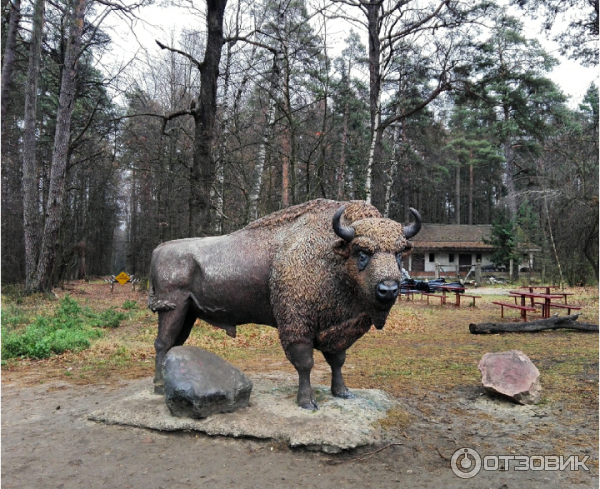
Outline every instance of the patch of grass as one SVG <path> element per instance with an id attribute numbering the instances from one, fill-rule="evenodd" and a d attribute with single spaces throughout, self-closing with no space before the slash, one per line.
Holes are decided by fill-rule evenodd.
<path id="1" fill-rule="evenodd" d="M 121 307 L 121 308 L 125 310 L 130 310 L 137 309 L 140 307 L 139 306 L 136 300 L 131 300 L 127 299 L 123 304 Z"/>
<path id="2" fill-rule="evenodd" d="M 250 325 L 245 325 L 237 328 L 236 334 L 236 338 L 232 338 L 227 335 L 223 329 L 217 328 L 199 320 L 193 328 L 191 335 L 186 344 L 196 346 L 208 350 L 229 360 L 235 358 L 237 359 L 256 355 L 256 350 L 262 350 L 281 349 L 278 334 L 276 329 L 268 326 Z"/>
<path id="3" fill-rule="evenodd" d="M 10 303 L 3 307 L 0 313 L 2 327 L 8 330 L 16 329 L 21 326 L 25 324 L 29 321 L 29 317 L 22 309 L 18 307 L 14 303 Z"/>
<path id="4" fill-rule="evenodd" d="M 126 318 L 125 314 L 109 309 L 99 313 L 95 313 L 87 308 L 83 308 L 67 294 L 59 303 L 52 315 L 43 314 L 37 315 L 32 322 L 22 327 L 29 320 L 16 306 L 2 311 L 2 356 L 4 360 L 12 358 L 23 357 L 38 359 L 47 358 L 54 354 L 60 354 L 66 351 L 72 351 L 76 352 L 89 348 L 92 340 L 102 337 L 104 334 L 101 328 L 106 327 L 116 328 L 122 320 Z"/>
<path id="5" fill-rule="evenodd" d="M 112 309 L 107 309 L 97 314 L 92 312 L 88 308 L 87 313 L 92 325 L 96 327 L 115 328 L 119 327 L 120 323 L 127 318 L 127 315 L 121 312 L 119 312 L 111 308 Z"/>
<path id="6" fill-rule="evenodd" d="M 414 420 L 414 416 L 402 409 L 398 407 L 394 407 L 388 410 L 385 418 L 381 419 L 378 423 L 384 430 L 388 431 L 392 429 L 398 430 L 402 430 L 407 428 Z"/>

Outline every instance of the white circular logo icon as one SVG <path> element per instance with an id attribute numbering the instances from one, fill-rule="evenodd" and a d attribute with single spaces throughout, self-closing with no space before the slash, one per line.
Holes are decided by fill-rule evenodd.
<path id="1" fill-rule="evenodd" d="M 472 478 L 480 472 L 482 465 L 482 461 L 480 455 L 474 450 L 470 448 L 460 448 L 453 453 L 451 460 L 451 468 L 455 475 L 464 479 Z"/>

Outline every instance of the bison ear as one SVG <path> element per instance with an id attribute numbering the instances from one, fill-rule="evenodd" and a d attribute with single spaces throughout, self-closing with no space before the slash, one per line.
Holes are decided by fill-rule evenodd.
<path id="1" fill-rule="evenodd" d="M 349 243 L 342 239 L 335 241 L 333 248 L 334 253 L 343 258 L 346 259 L 350 256 L 350 248 Z"/>
<path id="2" fill-rule="evenodd" d="M 401 257 L 404 258 L 410 255 L 411 254 L 414 247 L 414 245 L 412 242 L 406 241 L 406 243 L 404 249 L 402 250 Z"/>

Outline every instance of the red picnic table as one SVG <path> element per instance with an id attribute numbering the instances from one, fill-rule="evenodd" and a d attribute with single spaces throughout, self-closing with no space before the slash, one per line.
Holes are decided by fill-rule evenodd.
<path id="1" fill-rule="evenodd" d="M 465 290 L 465 287 L 449 286 L 438 286 L 437 289 L 442 291 L 443 296 L 446 296 L 446 292 L 454 292 L 456 297 L 455 304 L 456 307 L 460 307 L 461 301 L 461 297 L 468 297 L 473 299 L 472 306 L 475 306 L 475 298 L 482 298 L 479 296 L 464 294 Z M 443 304 L 447 304 L 445 298 L 441 300 Z"/>
<path id="2" fill-rule="evenodd" d="M 535 299 L 543 299 L 542 308 L 542 318 L 550 318 L 550 311 L 551 303 L 552 299 L 560 299 L 564 296 L 553 294 L 544 294 L 531 292 L 515 291 L 509 291 L 510 295 L 515 298 L 520 297 L 521 299 L 521 307 L 526 307 L 526 299 L 529 298 L 532 300 L 532 304 Z M 523 308 L 522 315 L 527 313 Z"/>
<path id="3" fill-rule="evenodd" d="M 560 295 L 564 297 L 564 303 L 567 304 L 567 296 L 575 295 L 574 293 L 555 291 L 550 293 L 550 289 L 558 289 L 560 286 L 547 286 L 549 285 L 541 286 L 533 286 L 529 285 L 527 286 L 521 286 L 520 289 L 528 289 L 532 294 L 534 291 L 534 289 L 545 289 L 545 294 L 549 295 L 554 294 Z M 532 296 L 531 300 L 531 304 L 533 305 L 534 299 Z"/>

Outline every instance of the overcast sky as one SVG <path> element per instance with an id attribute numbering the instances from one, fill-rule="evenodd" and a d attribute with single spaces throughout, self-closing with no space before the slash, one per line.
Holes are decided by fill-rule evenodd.
<path id="1" fill-rule="evenodd" d="M 145 21 L 136 23 L 133 29 L 113 19 L 112 24 L 115 29 L 110 32 L 113 43 L 112 55 L 118 60 L 125 61 L 129 58 L 141 47 L 145 48 L 151 53 L 160 51 L 154 40 L 158 39 L 168 44 L 173 31 L 177 33 L 187 29 L 204 29 L 201 17 L 192 15 L 188 10 L 179 7 L 169 6 L 168 8 L 152 5 L 143 9 L 139 15 Z M 547 51 L 561 61 L 548 76 L 558 84 L 566 95 L 571 97 L 570 105 L 576 107 L 581 100 L 591 82 L 598 84 L 599 76 L 599 68 L 586 68 L 575 62 L 559 55 L 557 43 L 547 39 L 539 32 L 539 24 L 527 20 L 521 13 L 520 15 L 526 23 L 525 28 L 526 37 L 537 38 Z M 328 27 L 328 43 L 332 50 L 328 55 L 333 56 L 338 55 L 342 48 L 350 26 L 341 24 L 333 24 Z M 363 32 L 359 32 L 363 38 L 366 45 L 366 37 Z"/>

